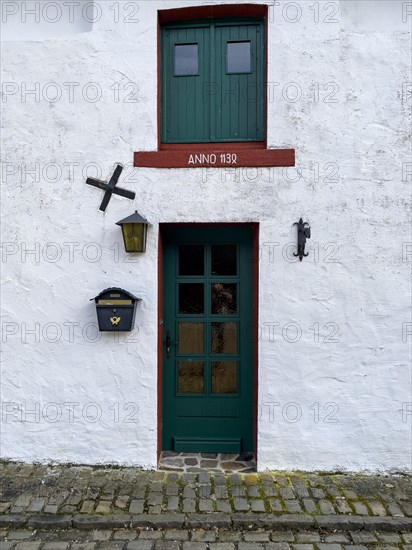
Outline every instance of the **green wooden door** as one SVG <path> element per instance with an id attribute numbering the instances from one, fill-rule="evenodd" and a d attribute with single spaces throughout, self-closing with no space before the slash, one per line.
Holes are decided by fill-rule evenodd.
<path id="1" fill-rule="evenodd" d="M 253 314 L 252 239 L 251 228 L 172 228 L 164 236 L 164 289 L 163 432 L 163 450 L 225 452 L 253 451 Z"/>
<path id="2" fill-rule="evenodd" d="M 162 28 L 161 111 L 161 138 L 163 143 L 191 143 L 237 141 L 262 141 L 264 136 L 265 72 L 264 27 L 262 20 L 247 19 L 234 21 L 222 20 L 169 25 Z"/>

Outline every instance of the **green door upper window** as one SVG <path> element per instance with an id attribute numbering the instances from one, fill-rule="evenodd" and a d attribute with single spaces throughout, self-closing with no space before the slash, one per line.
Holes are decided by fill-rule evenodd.
<path id="1" fill-rule="evenodd" d="M 264 141 L 265 84 L 264 25 L 261 19 L 232 21 L 224 19 L 212 21 L 175 24 L 162 27 L 161 108 L 161 143 L 194 143 L 211 142 Z"/>

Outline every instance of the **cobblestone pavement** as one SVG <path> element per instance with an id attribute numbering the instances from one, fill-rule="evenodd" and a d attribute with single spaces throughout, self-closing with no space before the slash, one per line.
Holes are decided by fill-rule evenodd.
<path id="1" fill-rule="evenodd" d="M 410 534 L 349 532 L 324 533 L 316 531 L 267 531 L 263 530 L 245 531 L 235 531 L 218 529 L 208 530 L 133 530 L 120 530 L 64 531 L 2 530 L 0 550 L 113 550 L 117 549 L 136 550 L 366 550 L 373 549 L 380 550 L 412 550 L 412 539 Z"/>
<path id="2" fill-rule="evenodd" d="M 116 514 L 120 513 L 143 514 L 220 512 L 225 513 L 246 512 L 282 514 L 339 515 L 412 517 L 412 476 L 396 476 L 332 475 L 272 472 L 255 474 L 229 474 L 204 472 L 196 473 L 185 473 L 158 471 L 145 471 L 134 468 L 113 468 L 33 465 L 3 462 L 0 466 L 0 513 L 5 514 Z"/>
<path id="3" fill-rule="evenodd" d="M 278 472 L 244 473 L 145 471 L 134 468 L 116 468 L 32 465 L 2 462 L 0 471 L 0 549 L 30 550 L 123 548 L 141 550 L 269 550 L 363 550 L 367 548 L 412 550 L 411 528 L 412 520 L 412 476 L 369 476 L 350 474 L 311 474 Z"/>

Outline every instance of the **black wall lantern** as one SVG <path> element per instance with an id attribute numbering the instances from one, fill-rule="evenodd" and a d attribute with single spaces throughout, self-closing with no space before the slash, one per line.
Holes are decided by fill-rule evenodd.
<path id="1" fill-rule="evenodd" d="M 122 230 L 125 248 L 126 252 L 130 253 L 137 252 L 145 252 L 146 250 L 147 232 L 148 224 L 147 220 L 140 215 L 136 210 L 135 213 L 128 217 L 116 223 L 121 226 Z"/>
<path id="2" fill-rule="evenodd" d="M 299 222 L 296 222 L 292 225 L 297 225 L 297 243 L 298 253 L 293 255 L 296 257 L 299 256 L 299 260 L 302 261 L 303 257 L 307 257 L 309 253 L 305 253 L 306 240 L 311 237 L 311 232 L 309 224 L 307 222 L 303 222 L 302 218 L 300 218 Z"/>
<path id="3" fill-rule="evenodd" d="M 99 329 L 101 331 L 132 331 L 134 327 L 136 309 L 136 305 L 140 298 L 135 297 L 133 294 L 120 288 L 113 287 L 106 289 L 91 300 L 95 300 Z"/>

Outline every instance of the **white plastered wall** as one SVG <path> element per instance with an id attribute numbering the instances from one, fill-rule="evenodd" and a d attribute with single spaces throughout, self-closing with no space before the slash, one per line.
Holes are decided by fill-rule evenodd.
<path id="1" fill-rule="evenodd" d="M 8 15 L 3 45 L 2 286 L 2 456 L 9 459 L 87 463 L 115 463 L 157 467 L 157 298 L 158 224 L 165 222 L 260 222 L 258 468 L 290 469 L 409 470 L 411 465 L 410 264 L 412 253 L 409 212 L 411 172 L 408 132 L 411 111 L 409 49 L 411 16 L 406 2 L 275 2 L 269 9 L 268 146 L 296 148 L 297 169 L 132 169 L 133 152 L 157 149 L 157 10 L 187 6 L 188 1 L 153 1 L 100 3 L 94 24 L 79 15 L 70 25 L 66 20 L 51 29 L 48 20 L 20 23 L 21 14 Z M 97 334 L 94 304 L 88 300 L 108 286 L 121 286 L 142 297 L 136 316 L 136 331 L 130 335 Z M 151 221 L 146 254 L 135 257 L 125 255 L 117 222 L 136 209 Z M 135 203 L 114 196 L 104 216 L 97 210 L 103 193 L 84 184 L 87 175 L 109 178 L 116 161 L 126 165 L 119 185 L 136 191 Z M 301 215 L 311 226 L 310 255 L 300 263 L 293 258 L 294 224 Z M 206 3 L 192 0 L 190 6 Z"/>

